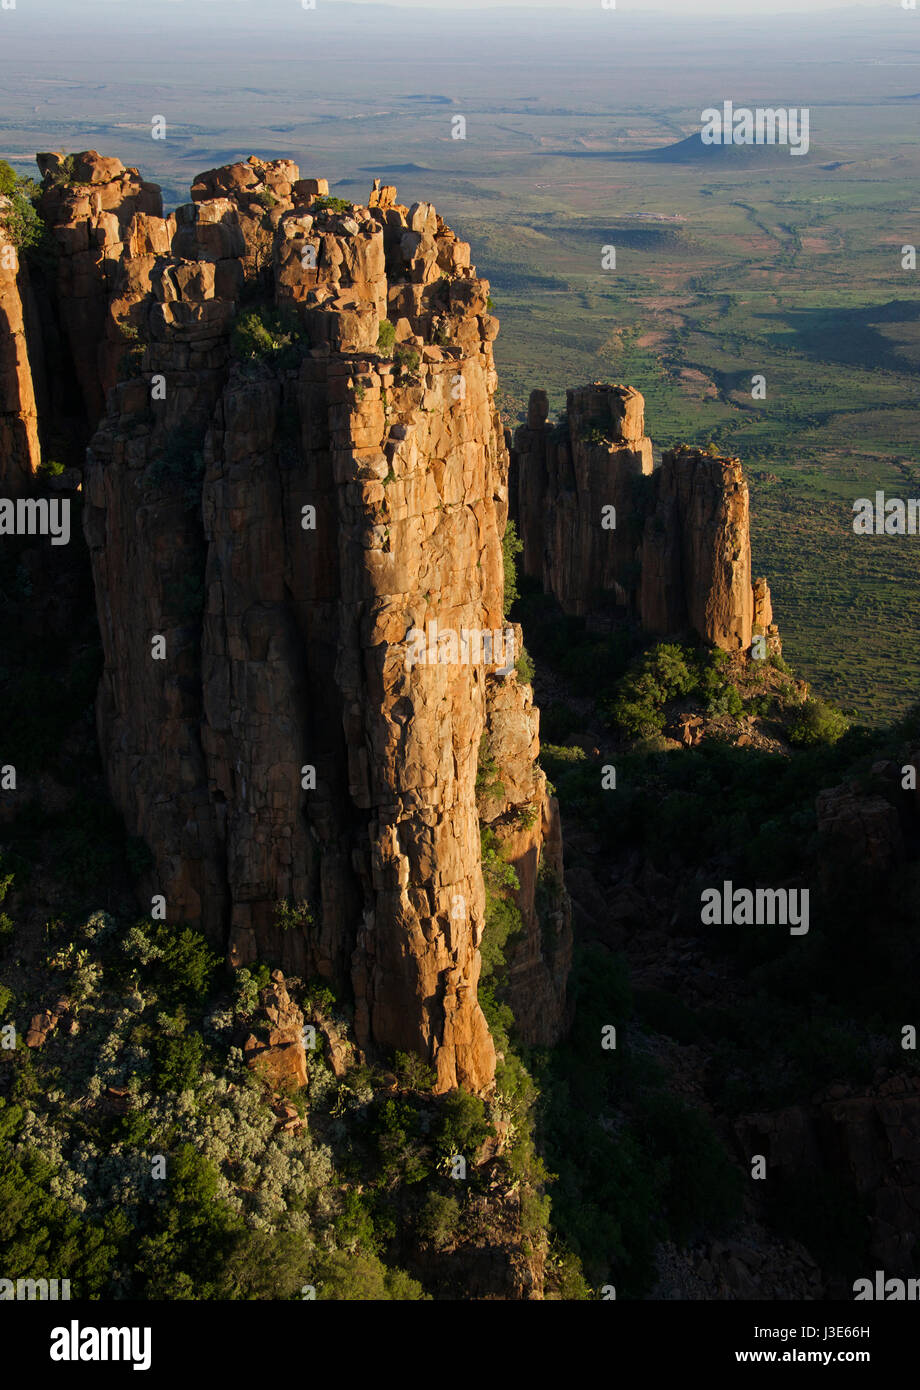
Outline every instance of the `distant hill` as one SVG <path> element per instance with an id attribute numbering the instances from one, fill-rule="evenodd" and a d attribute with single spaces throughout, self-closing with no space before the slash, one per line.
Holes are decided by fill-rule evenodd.
<path id="1" fill-rule="evenodd" d="M 704 144 L 698 131 L 673 144 L 648 150 L 631 151 L 613 150 L 588 150 L 554 151 L 553 155 L 584 159 L 599 158 L 608 160 L 678 164 L 700 164 L 755 162 L 759 165 L 789 161 L 815 163 L 829 158 L 829 154 L 812 145 L 806 155 L 792 155 L 787 146 L 777 145 Z"/>

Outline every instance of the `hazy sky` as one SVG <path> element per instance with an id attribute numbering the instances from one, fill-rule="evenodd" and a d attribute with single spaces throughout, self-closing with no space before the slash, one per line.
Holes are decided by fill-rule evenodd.
<path id="1" fill-rule="evenodd" d="M 766 14 L 797 13 L 846 9 L 887 8 L 901 8 L 900 0 L 616 0 L 615 9 L 631 13 L 664 11 L 677 12 L 689 19 L 696 13 L 717 13 L 742 17 L 761 17 Z M 513 6 L 527 9 L 544 8 L 562 11 L 569 9 L 593 9 L 601 7 L 601 0 L 339 0 L 344 3 L 397 4 L 401 7 L 461 11 L 472 8 L 497 9 Z M 920 23 L 920 7 L 910 17 Z M 316 0 L 318 6 L 325 0 Z"/>
<path id="2" fill-rule="evenodd" d="M 616 0 L 615 10 L 631 14 L 666 12 L 677 13 L 689 21 L 697 14 L 717 14 L 742 18 L 755 18 L 773 14 L 804 14 L 837 10 L 855 11 L 876 9 L 902 10 L 901 0 Z M 411 9 L 426 9 L 461 14 L 473 8 L 488 10 L 515 8 L 527 10 L 548 9 L 560 13 L 570 10 L 588 10 L 601 8 L 603 0 L 315 0 L 316 8 L 332 5 L 385 5 Z M 195 9 L 208 4 L 216 11 L 243 7 L 256 11 L 260 10 L 260 0 L 89 0 L 92 5 L 106 4 L 147 17 L 160 6 L 177 5 Z M 55 8 L 73 10 L 85 6 L 87 0 L 17 0 L 17 8 L 26 9 L 33 7 L 51 14 Z M 920 0 L 917 8 L 904 19 L 920 26 Z M 286 0 L 291 9 L 300 9 L 300 0 Z"/>

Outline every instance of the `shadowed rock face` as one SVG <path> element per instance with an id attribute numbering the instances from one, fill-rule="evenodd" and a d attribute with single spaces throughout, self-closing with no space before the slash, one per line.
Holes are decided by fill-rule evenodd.
<path id="1" fill-rule="evenodd" d="M 526 1040 L 552 1041 L 563 1027 L 572 928 L 561 878 L 559 815 L 535 762 L 539 746 L 531 691 L 503 661 L 478 662 L 445 646 L 408 661 L 414 632 L 501 632 L 508 458 L 497 410 L 488 287 L 469 266 L 469 252 L 428 204 L 400 207 L 394 188 L 374 189 L 368 208 L 323 206 L 324 181 L 303 179 L 290 161 L 251 161 L 198 176 L 190 204 L 163 218 L 157 190 L 119 163 L 90 153 L 76 158 L 72 183 L 61 182 L 60 156 L 43 156 L 43 208 L 62 251 L 55 294 L 90 420 L 106 408 L 86 454 L 84 512 L 105 660 L 97 710 L 99 739 L 114 801 L 156 860 L 144 889 L 165 895 L 170 920 L 198 920 L 237 965 L 267 959 L 289 971 L 352 982 L 358 1042 L 421 1052 L 436 1065 L 439 1089 L 489 1086 L 496 1052 L 476 997 L 485 909 L 475 783 L 483 733 L 508 783 L 498 829 L 519 874 L 526 931 L 511 965 L 513 1002 Z M 253 305 L 264 311 L 262 347 L 248 360 L 230 348 L 234 326 Z M 382 319 L 394 329 L 396 361 L 377 353 Z M 550 899 L 539 919 L 536 880 L 544 858 Z"/>
<path id="2" fill-rule="evenodd" d="M 644 398 L 631 387 L 598 384 L 567 391 L 567 408 L 562 428 L 546 424 L 546 393 L 533 392 L 526 426 L 520 427 L 515 436 L 516 507 L 523 546 L 524 573 L 542 579 L 546 591 L 554 594 L 565 612 L 577 615 L 588 613 L 605 593 L 625 605 L 632 601 L 635 541 L 627 521 L 637 507 L 637 480 L 653 471 L 652 443 L 644 434 Z"/>
<path id="3" fill-rule="evenodd" d="M 724 650 L 748 650 L 755 632 L 765 637 L 765 650 L 780 651 L 766 579 L 752 579 L 748 488 L 739 461 L 683 446 L 664 454 L 660 468 L 654 471 L 651 441 L 644 435 L 644 400 L 632 387 L 597 384 L 567 392 L 567 410 L 559 425 L 548 425 L 546 392 L 532 392 L 527 423 L 516 431 L 512 456 L 513 510 L 520 528 L 525 573 L 542 581 L 544 591 L 555 595 L 565 613 L 582 616 L 612 603 L 639 620 L 645 632 L 667 636 L 691 632 Z"/>

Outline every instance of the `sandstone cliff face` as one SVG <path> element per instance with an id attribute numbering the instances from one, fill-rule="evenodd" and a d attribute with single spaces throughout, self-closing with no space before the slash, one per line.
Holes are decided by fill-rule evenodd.
<path id="1" fill-rule="evenodd" d="M 123 258 L 141 253 L 136 243 L 126 245 L 129 226 L 136 237 L 144 226 L 146 214 L 161 219 L 162 201 L 158 186 L 144 182 L 135 168 L 126 170 L 119 159 L 100 157 L 94 150 L 75 156 L 68 174 L 63 156 L 53 153 L 38 155 L 37 162 L 44 181 L 40 211 L 58 251 L 56 282 L 53 289 L 62 332 L 69 350 L 69 361 L 81 391 L 87 417 L 92 424 L 100 418 L 105 408 L 105 393 L 117 376 L 117 359 L 125 349 L 108 309 L 114 285 L 121 272 Z"/>
<path id="2" fill-rule="evenodd" d="M 482 751 L 494 762 L 500 777 L 492 794 L 478 794 L 479 820 L 494 832 L 518 878 L 517 902 L 525 930 L 509 958 L 511 999 L 518 1032 L 529 1044 L 548 1044 L 560 1036 L 566 1024 L 566 983 L 572 960 L 572 909 L 563 885 L 563 848 L 558 802 L 547 793 L 547 776 L 537 764 L 539 749 L 539 716 L 530 686 L 511 680 L 490 678 L 487 682 L 487 717 Z M 515 650 L 520 651 L 524 640 L 519 625 L 515 625 Z"/>
<path id="3" fill-rule="evenodd" d="M 749 650 L 754 634 L 764 635 L 766 651 L 780 651 L 766 579 L 752 581 L 748 490 L 739 461 L 683 447 L 664 454 L 660 468 L 655 471 L 651 443 L 644 433 L 644 400 L 634 388 L 597 384 L 567 392 L 567 411 L 560 425 L 548 425 L 546 394 L 532 393 L 527 422 L 516 431 L 512 456 L 513 513 L 521 530 L 524 572 L 540 580 L 567 614 L 582 615 L 613 606 L 636 618 L 647 633 L 673 637 L 689 631 L 725 650 Z"/>
<path id="4" fill-rule="evenodd" d="M 401 207 L 394 189 L 375 187 L 367 208 L 328 204 L 324 180 L 302 180 L 290 161 L 251 161 L 198 176 L 189 205 L 164 218 L 157 190 L 134 171 L 90 153 L 76 158 L 69 183 L 61 156 L 43 155 L 43 209 L 61 252 L 54 293 L 90 421 L 105 410 L 86 457 L 84 524 L 93 567 L 105 665 L 98 703 L 98 733 L 112 794 L 128 825 L 156 854 L 145 890 L 165 896 L 169 920 L 199 920 L 238 965 L 265 958 L 295 973 L 352 982 L 358 1043 L 419 1051 L 436 1065 L 439 1089 L 490 1085 L 495 1049 L 477 999 L 484 907 L 475 783 L 483 732 L 508 774 L 501 829 L 519 874 L 526 932 L 510 971 L 525 1037 L 549 1042 L 563 1027 L 571 929 L 561 878 L 559 814 L 534 763 L 539 748 L 532 693 L 505 661 L 468 659 L 463 633 L 501 633 L 508 457 L 497 412 L 488 287 L 469 267 L 469 252 L 428 204 Z M 231 342 L 234 325 L 257 308 L 253 356 Z M 393 325 L 395 361 L 377 352 L 382 320 Z M 554 876 L 537 909 L 537 870 L 544 858 Z"/>
<path id="5" fill-rule="evenodd" d="M 644 435 L 644 400 L 634 388 L 599 384 L 568 391 L 565 423 L 561 430 L 546 423 L 546 393 L 533 392 L 527 422 L 515 436 L 515 470 L 524 573 L 543 579 L 545 589 L 557 597 L 565 613 L 588 613 L 604 595 L 613 595 L 619 604 L 630 604 L 634 585 L 635 538 L 627 521 L 638 505 L 636 480 L 653 472 L 652 442 Z"/>
<path id="6" fill-rule="evenodd" d="M 749 496 L 739 460 L 714 457 L 700 450 L 678 449 L 665 454 L 656 480 L 654 509 L 646 522 L 642 547 L 639 609 L 642 626 L 649 632 L 668 634 L 690 628 L 713 645 L 728 650 L 747 650 L 751 644 L 753 616 L 750 545 Z"/>
<path id="7" fill-rule="evenodd" d="M 41 461 L 37 409 L 27 330 L 29 283 L 26 267 L 21 262 L 12 243 L 0 227 L 0 486 L 8 496 L 25 491 Z"/>

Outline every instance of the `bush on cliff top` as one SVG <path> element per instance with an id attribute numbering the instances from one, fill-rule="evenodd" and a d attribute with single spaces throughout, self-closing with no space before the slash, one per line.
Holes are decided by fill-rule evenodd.
<path id="1" fill-rule="evenodd" d="M 321 195 L 313 199 L 310 205 L 311 212 L 324 211 L 329 211 L 336 214 L 345 214 L 353 211 L 354 204 L 345 199 L 328 195 Z"/>
<path id="2" fill-rule="evenodd" d="M 270 360 L 284 368 L 297 365 L 308 343 L 305 331 L 295 317 L 268 306 L 263 305 L 240 313 L 233 330 L 231 343 L 234 356 L 240 361 L 248 363 Z"/>

